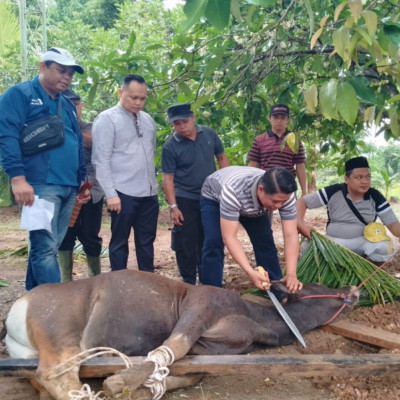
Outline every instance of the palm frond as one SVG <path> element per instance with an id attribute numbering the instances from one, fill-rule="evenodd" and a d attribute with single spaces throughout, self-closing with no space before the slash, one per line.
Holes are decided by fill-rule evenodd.
<path id="1" fill-rule="evenodd" d="M 299 261 L 297 271 L 298 279 L 304 283 L 318 282 L 332 288 L 337 288 L 346 285 L 352 285 L 357 286 L 369 278 L 361 288 L 360 305 L 368 306 L 373 304 L 393 302 L 396 298 L 400 298 L 400 281 L 364 258 L 329 239 L 323 235 L 312 231 L 311 236 L 310 244 L 306 252 Z"/>

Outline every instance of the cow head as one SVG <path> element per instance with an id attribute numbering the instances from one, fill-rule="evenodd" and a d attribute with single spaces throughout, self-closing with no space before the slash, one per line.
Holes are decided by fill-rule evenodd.
<path id="1" fill-rule="evenodd" d="M 287 294 L 287 306 L 302 303 L 302 310 L 312 310 L 312 313 L 317 317 L 321 324 L 325 325 L 335 321 L 347 315 L 358 302 L 359 296 L 359 292 L 355 286 L 347 286 L 340 288 L 329 288 L 321 284 L 315 283 L 306 284 L 301 291 L 294 294 L 288 293 L 287 288 L 280 282 L 273 282 L 272 287 L 277 290 L 281 290 Z"/>

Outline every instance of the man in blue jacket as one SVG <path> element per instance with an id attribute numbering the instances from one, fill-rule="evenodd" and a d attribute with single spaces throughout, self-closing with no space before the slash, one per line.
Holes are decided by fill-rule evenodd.
<path id="1" fill-rule="evenodd" d="M 77 192 L 86 175 L 82 138 L 78 123 L 75 106 L 60 93 L 69 88 L 75 71 L 83 75 L 83 69 L 68 51 L 60 48 L 52 48 L 44 53 L 39 64 L 39 75 L 32 80 L 11 87 L 0 96 L 0 148 L 1 162 L 11 181 L 12 190 L 17 204 L 30 207 L 34 205 L 35 199 L 43 199 L 54 204 L 54 211 L 52 215 L 50 229 L 38 229 L 29 231 L 30 248 L 26 281 L 26 289 L 29 290 L 41 284 L 60 282 L 60 273 L 57 257 L 57 250 L 65 235 L 74 204 L 77 198 Z M 58 101 L 61 96 L 65 141 L 60 147 L 23 157 L 20 146 L 20 134 L 26 123 L 53 114 L 57 114 Z"/>

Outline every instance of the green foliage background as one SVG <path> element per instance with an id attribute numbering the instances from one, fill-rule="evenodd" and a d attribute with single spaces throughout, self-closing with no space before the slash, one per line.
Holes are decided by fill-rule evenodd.
<path id="1" fill-rule="evenodd" d="M 321 170 L 328 168 L 330 181 L 335 176 L 342 179 L 344 161 L 354 155 L 363 154 L 373 157 L 378 151 L 365 143 L 366 132 L 373 126 L 379 126 L 378 135 L 396 140 L 399 136 L 400 29 L 399 18 L 399 0 L 319 0 L 185 0 L 183 5 L 170 10 L 165 9 L 161 0 L 56 0 L 48 3 L 47 45 L 68 48 L 85 68 L 85 75 L 75 77 L 73 87 L 85 101 L 84 119 L 91 120 L 101 111 L 116 104 L 118 100 L 116 92 L 123 75 L 130 73 L 142 74 L 148 82 L 150 91 L 146 109 L 158 123 L 158 150 L 156 160 L 159 172 L 161 148 L 171 129 L 165 118 L 165 110 L 169 105 L 179 102 L 190 102 L 199 122 L 215 129 L 222 138 L 231 164 L 247 165 L 247 154 L 255 136 L 267 130 L 269 107 L 276 102 L 286 102 L 291 108 L 291 127 L 307 148 L 307 167 L 310 177 L 317 170 L 317 187 L 326 182 Z M 0 92 L 19 81 L 20 57 L 17 2 L 0 0 L 0 26 L 7 23 L 16 29 L 7 28 L 8 35 L 0 38 Z M 41 1 L 29 0 L 27 4 L 29 71 L 31 78 L 36 74 L 42 39 L 39 12 Z M 386 156 L 388 161 L 382 165 L 380 155 L 376 162 L 376 174 L 385 169 L 388 179 L 397 173 L 397 149 Z M 393 189 L 398 181 L 395 176 L 390 183 Z M 382 186 L 382 174 L 374 180 Z"/>

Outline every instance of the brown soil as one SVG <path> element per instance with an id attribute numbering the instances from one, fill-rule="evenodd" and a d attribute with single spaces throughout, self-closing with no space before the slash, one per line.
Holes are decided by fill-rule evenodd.
<path id="1" fill-rule="evenodd" d="M 207 377 L 201 383 L 193 388 L 175 391 L 166 395 L 164 399 L 223 400 L 241 400 L 245 398 L 252 400 L 274 400 L 278 399 L 297 400 L 369 399 L 378 400 L 400 400 L 400 374 L 394 374 L 381 377 L 352 377 L 346 378 L 333 376 L 321 378 L 271 378 L 267 376 L 260 378 L 245 376 L 231 376 Z M 304 335 L 308 349 L 304 349 L 297 343 L 288 346 L 261 350 L 256 354 L 370 354 L 387 351 L 320 330 L 315 330 Z M 10 283 L 10 287 L 0 287 L 0 320 L 5 317 L 13 302 L 25 292 L 24 283 L 26 268 L 26 257 L 17 257 L 1 256 L 0 261 L 0 281 L 5 280 Z M 377 327 L 400 335 L 400 302 L 394 304 L 364 308 L 358 307 L 350 315 L 350 320 Z M 159 226 L 155 248 L 155 257 L 156 273 L 175 279 L 179 279 L 176 267 L 174 254 L 170 249 L 169 216 L 167 210 L 160 213 Z M 27 244 L 27 233 L 19 229 L 20 210 L 16 208 L 0 208 L 0 251 L 6 249 L 17 249 Z M 39 396 L 26 379 L 0 377 L 0 398 L 10 400 L 38 400 Z M 225 286 L 229 289 L 239 292 L 251 287 L 247 277 L 227 254 L 225 266 Z M 85 277 L 86 272 L 84 258 L 77 257 L 75 261 L 76 266 L 74 272 L 76 280 Z M 326 222 L 323 214 L 314 214 L 311 218 L 313 226 L 322 232 Z M 273 224 L 277 246 L 281 251 L 282 241 L 279 219 L 275 216 Z M 102 236 L 107 246 L 110 238 L 108 214 L 104 213 Z M 389 265 L 387 271 L 397 275 L 400 271 L 400 256 L 396 256 Z M 241 240 L 249 257 L 254 259 L 251 246 L 246 235 L 240 230 Z M 131 240 L 131 252 L 129 260 L 129 268 L 136 268 L 133 244 Z M 110 271 L 108 258 L 102 258 L 102 273 Z M 4 344 L 0 341 L 0 357 L 8 357 Z M 95 388 L 101 384 L 98 380 L 89 382 Z"/>

